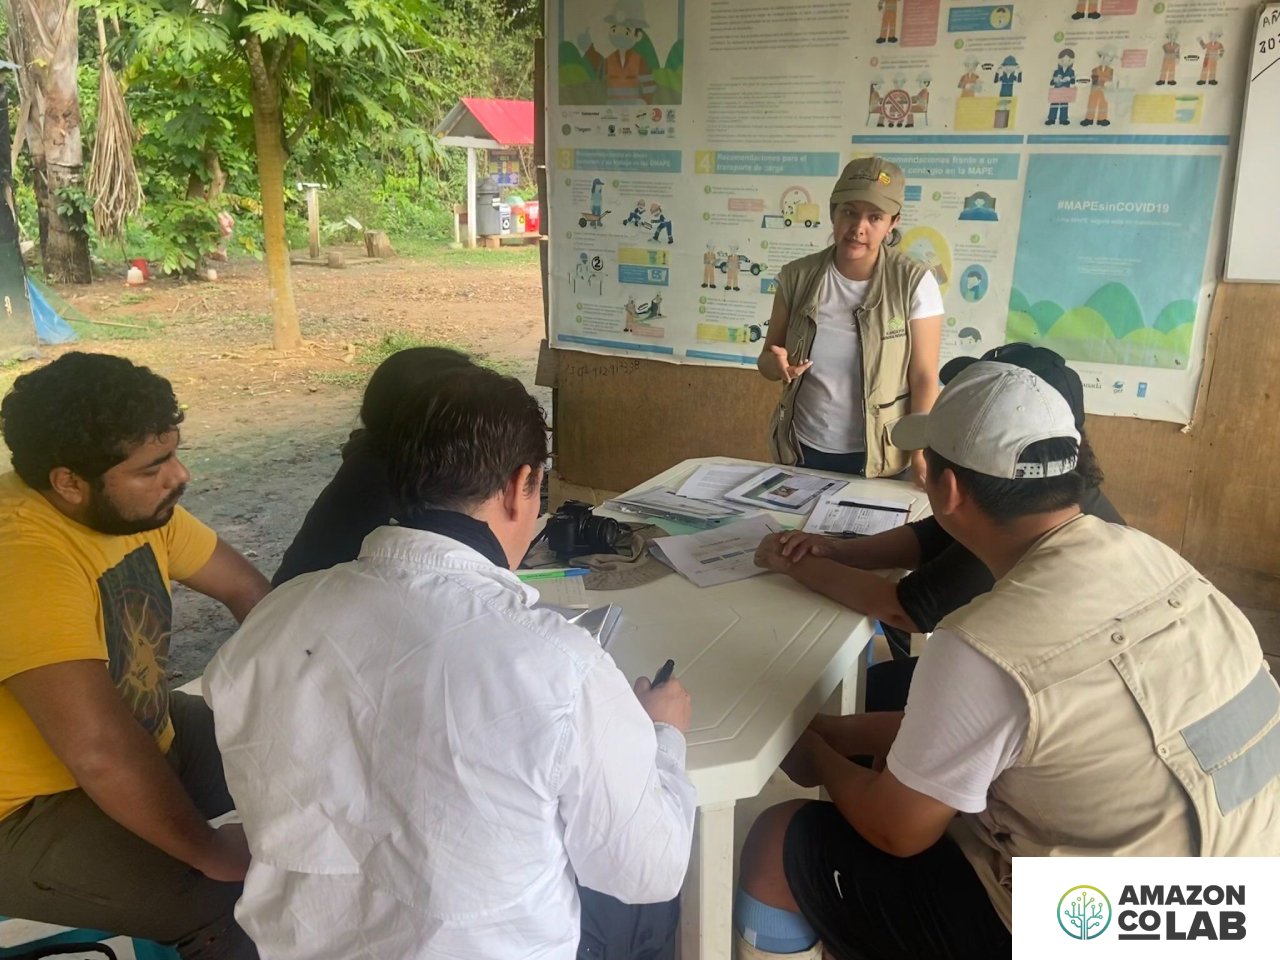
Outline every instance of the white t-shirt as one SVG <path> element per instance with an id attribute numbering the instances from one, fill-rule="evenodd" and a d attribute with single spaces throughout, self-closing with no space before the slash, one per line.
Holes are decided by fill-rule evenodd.
<path id="1" fill-rule="evenodd" d="M 808 447 L 828 453 L 846 453 L 864 451 L 864 405 L 860 340 L 853 318 L 853 311 L 864 301 L 870 281 L 856 281 L 845 278 L 832 263 L 828 269 L 816 318 L 817 332 L 810 354 L 812 365 L 802 378 L 795 405 L 794 426 L 797 439 Z M 944 309 L 941 292 L 932 272 L 927 272 L 913 293 L 909 320 L 941 315 Z"/>
<path id="2" fill-rule="evenodd" d="M 905 786 L 967 814 L 985 811 L 990 786 L 1017 758 L 1024 747 L 1029 724 L 1028 708 L 1024 693 L 1012 677 L 948 630 L 934 631 L 913 673 L 905 717 L 885 763 L 889 771 Z"/>

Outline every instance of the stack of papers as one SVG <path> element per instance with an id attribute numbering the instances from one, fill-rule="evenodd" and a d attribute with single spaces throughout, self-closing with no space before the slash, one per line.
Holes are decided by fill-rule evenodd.
<path id="1" fill-rule="evenodd" d="M 653 555 L 698 586 L 705 587 L 741 580 L 764 573 L 765 569 L 755 565 L 754 556 L 759 543 L 769 534 L 782 532 L 784 528 L 771 518 L 762 515 L 693 534 L 661 538 L 650 542 L 650 550 Z"/>
<path id="2" fill-rule="evenodd" d="M 732 507 L 727 498 L 728 493 L 760 473 L 759 465 L 725 464 L 713 463 L 699 466 L 679 488 L 676 492 L 679 496 L 712 502 Z"/>
<path id="3" fill-rule="evenodd" d="M 603 506 L 608 509 L 658 519 L 664 519 L 691 526 L 705 527 L 743 518 L 752 512 L 740 506 L 685 497 L 665 488 L 652 488 L 635 494 L 609 500 Z"/>
<path id="4" fill-rule="evenodd" d="M 868 536 L 902 526 L 906 523 L 912 504 L 856 496 L 852 494 L 835 493 L 824 496 L 819 502 L 803 528 L 805 532 L 844 537 Z"/>
<path id="5" fill-rule="evenodd" d="M 584 568 L 520 571 L 517 575 L 523 582 L 536 589 L 539 594 L 539 606 L 546 606 L 558 608 L 585 609 L 590 605 L 585 591 L 584 578 L 590 571 Z"/>
<path id="6" fill-rule="evenodd" d="M 778 467 L 771 467 L 754 475 L 725 494 L 727 500 L 768 510 L 798 514 L 807 513 L 822 495 L 847 486 L 848 479 L 835 479 L 794 472 Z"/>

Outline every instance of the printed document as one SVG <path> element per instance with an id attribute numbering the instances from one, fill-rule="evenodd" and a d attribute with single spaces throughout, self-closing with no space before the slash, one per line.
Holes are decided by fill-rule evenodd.
<path id="1" fill-rule="evenodd" d="M 691 534 L 661 538 L 650 542 L 650 551 L 658 558 L 699 587 L 707 587 L 753 577 L 767 571 L 754 563 L 754 555 L 762 539 L 770 534 L 782 532 L 784 528 L 774 519 L 762 515 L 715 528 Z"/>
<path id="2" fill-rule="evenodd" d="M 907 520 L 912 504 L 837 493 L 823 496 L 803 527 L 804 532 L 838 536 L 868 536 L 903 526 Z"/>
<path id="3" fill-rule="evenodd" d="M 699 466 L 695 471 L 676 491 L 679 496 L 708 501 L 723 501 L 729 492 L 760 473 L 760 467 L 755 464 L 722 464 L 714 463 Z"/>
<path id="4" fill-rule="evenodd" d="M 755 475 L 726 494 L 728 500 L 769 510 L 800 514 L 808 512 L 820 495 L 846 487 L 849 479 L 835 479 L 794 472 L 778 467 L 771 467 Z"/>

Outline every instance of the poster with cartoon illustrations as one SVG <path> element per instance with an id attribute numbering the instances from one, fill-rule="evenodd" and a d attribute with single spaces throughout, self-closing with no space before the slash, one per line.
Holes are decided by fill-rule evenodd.
<path id="1" fill-rule="evenodd" d="M 1025 0 L 1009 4 L 910 0 L 548 0 L 548 131 L 551 346 L 696 363 L 753 366 L 767 332 L 778 272 L 785 264 L 832 243 L 828 195 L 841 167 L 856 156 L 880 154 L 904 169 L 908 191 L 898 230 L 900 249 L 931 267 L 943 291 L 946 310 L 942 361 L 1017 339 L 1043 344 L 1065 355 L 1083 377 L 1090 412 L 1188 422 L 1199 383 L 1208 313 L 1224 245 L 1227 177 L 1233 165 L 1252 5 L 1234 0 Z"/>

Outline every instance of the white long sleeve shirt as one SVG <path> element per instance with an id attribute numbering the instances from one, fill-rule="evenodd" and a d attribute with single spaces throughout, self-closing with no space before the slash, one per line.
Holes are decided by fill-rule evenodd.
<path id="1" fill-rule="evenodd" d="M 579 905 L 574 881 L 629 902 L 659 902 L 677 895 L 690 858 L 695 792 L 684 771 L 685 738 L 673 727 L 652 723 L 614 663 L 588 633 L 551 612 L 531 608 L 538 594 L 470 548 L 435 533 L 385 526 L 368 536 L 359 560 L 297 579 L 269 594 L 215 658 L 204 678 L 230 789 L 244 822 L 253 859 L 236 915 L 265 960 L 448 958 L 574 958 L 579 934 Z"/>

